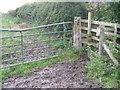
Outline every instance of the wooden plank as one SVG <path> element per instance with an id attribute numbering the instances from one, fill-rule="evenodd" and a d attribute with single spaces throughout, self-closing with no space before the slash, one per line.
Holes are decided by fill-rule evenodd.
<path id="1" fill-rule="evenodd" d="M 86 30 L 88 30 L 88 27 L 83 27 L 82 25 L 81 29 Z M 115 29 L 112 29 L 106 28 L 105 31 L 111 31 L 109 30 L 113 31 Z M 97 32 L 97 29 L 95 29 L 91 28 L 92 33 L 93 32 Z M 111 33 L 113 32 L 109 32 L 107 33 Z"/>
<path id="2" fill-rule="evenodd" d="M 81 33 L 82 37 L 87 37 L 89 35 L 82 33 L 82 35 Z"/>
<path id="3" fill-rule="evenodd" d="M 114 63 L 118 66 L 119 64 L 117 60 L 116 61 L 116 57 L 115 59 L 109 48 L 106 44 L 104 44 L 102 45 L 105 50 Z"/>
<path id="4" fill-rule="evenodd" d="M 95 43 L 88 42 L 83 40 L 82 43 L 87 44 L 85 45 L 93 46 L 97 48 L 98 48 L 98 45 Z"/>
<path id="5" fill-rule="evenodd" d="M 86 23 L 88 23 L 88 20 L 85 19 L 81 19 L 81 22 Z"/>
<path id="6" fill-rule="evenodd" d="M 88 29 L 87 27 L 83 27 L 82 25 L 81 29 L 85 30 L 89 30 Z M 93 29 L 91 28 L 92 33 L 93 32 L 97 32 L 97 29 Z M 114 34 L 111 32 L 107 32 L 107 34 L 111 35 L 111 33 Z M 105 29 L 105 31 L 109 30 L 107 29 L 109 28 Z M 110 30 L 112 30 L 111 28 Z"/>
<path id="7" fill-rule="evenodd" d="M 83 27 L 82 25 L 81 29 L 84 30 L 86 30 L 88 33 L 88 27 Z M 94 31 L 96 32 L 95 29 Z M 91 30 L 92 32 L 92 29 Z"/>
<path id="8" fill-rule="evenodd" d="M 92 21 L 92 24 L 102 25 L 106 26 L 115 27 L 113 26 L 117 23 L 111 23 L 99 21 Z M 84 19 L 81 19 L 81 22 L 86 23 L 88 23 L 88 20 Z M 120 28 L 120 24 L 118 24 L 117 28 Z"/>
<path id="9" fill-rule="evenodd" d="M 114 35 L 114 33 L 110 32 L 103 32 L 107 35 Z"/>
<path id="10" fill-rule="evenodd" d="M 98 37 L 92 36 L 91 38 L 94 40 L 99 41 L 99 38 Z"/>
<path id="11" fill-rule="evenodd" d="M 81 29 L 86 30 L 88 30 L 88 27 L 83 27 L 82 25 Z"/>
<path id="12" fill-rule="evenodd" d="M 92 32 L 97 32 L 96 29 L 91 29 Z"/>
<path id="13" fill-rule="evenodd" d="M 114 23 L 111 23 L 99 21 L 93 21 L 92 24 L 102 25 L 105 26 L 109 26 L 114 27 Z"/>

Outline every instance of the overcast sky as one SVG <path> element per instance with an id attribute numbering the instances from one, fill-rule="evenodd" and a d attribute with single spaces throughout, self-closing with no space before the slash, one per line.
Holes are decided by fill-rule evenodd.
<path id="1" fill-rule="evenodd" d="M 19 7 L 27 3 L 34 2 L 36 0 L 0 0 L 0 12 L 5 13 L 9 10 L 14 10 Z"/>

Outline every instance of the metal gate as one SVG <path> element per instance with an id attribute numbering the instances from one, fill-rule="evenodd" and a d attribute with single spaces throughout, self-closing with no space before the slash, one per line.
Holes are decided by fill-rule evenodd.
<path id="1" fill-rule="evenodd" d="M 34 62 L 47 59 L 53 58 L 58 56 L 60 55 L 55 53 L 57 53 L 61 50 L 65 50 L 66 47 L 69 47 L 69 45 L 72 45 L 72 32 L 73 34 L 72 25 L 73 27 L 72 22 L 61 22 L 63 23 L 59 23 L 44 25 L 35 27 L 24 29 L 10 30 L 8 29 L 0 30 L 0 32 L 2 35 L 2 37 L 0 37 L 0 41 L 1 43 L 0 48 L 1 52 L 0 55 L 1 59 L 0 61 L 2 64 L 0 68 L 2 68 L 2 69 L 11 67 L 23 64 Z"/>

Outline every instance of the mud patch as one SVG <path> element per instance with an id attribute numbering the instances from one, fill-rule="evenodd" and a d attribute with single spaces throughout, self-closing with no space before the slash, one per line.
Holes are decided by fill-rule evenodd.
<path id="1" fill-rule="evenodd" d="M 6 79 L 3 83 L 2 87 L 5 88 L 27 88 L 25 87 L 30 88 L 97 88 L 102 87 L 98 84 L 96 84 L 92 82 L 87 80 L 86 77 L 87 72 L 84 68 L 84 67 L 89 60 L 88 59 L 86 55 L 82 56 L 77 60 L 73 62 L 63 63 L 58 63 L 48 66 L 41 68 L 40 68 L 37 70 L 36 70 L 32 73 L 28 75 L 20 74 L 19 75 L 10 77 Z"/>

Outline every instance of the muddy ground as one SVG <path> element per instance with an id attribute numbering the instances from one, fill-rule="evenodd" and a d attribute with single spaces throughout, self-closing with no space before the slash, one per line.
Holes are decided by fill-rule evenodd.
<path id="1" fill-rule="evenodd" d="M 1 87 L 6 88 L 98 88 L 102 87 L 98 84 L 92 82 L 86 79 L 86 76 L 87 72 L 84 68 L 86 64 L 89 60 L 85 54 L 84 56 L 80 56 L 79 59 L 73 62 L 63 63 L 55 63 L 51 65 L 44 67 L 40 68 L 36 70 L 32 73 L 28 75 L 20 74 L 16 76 L 13 76 L 8 78 L 3 82 L 3 86 Z"/>

